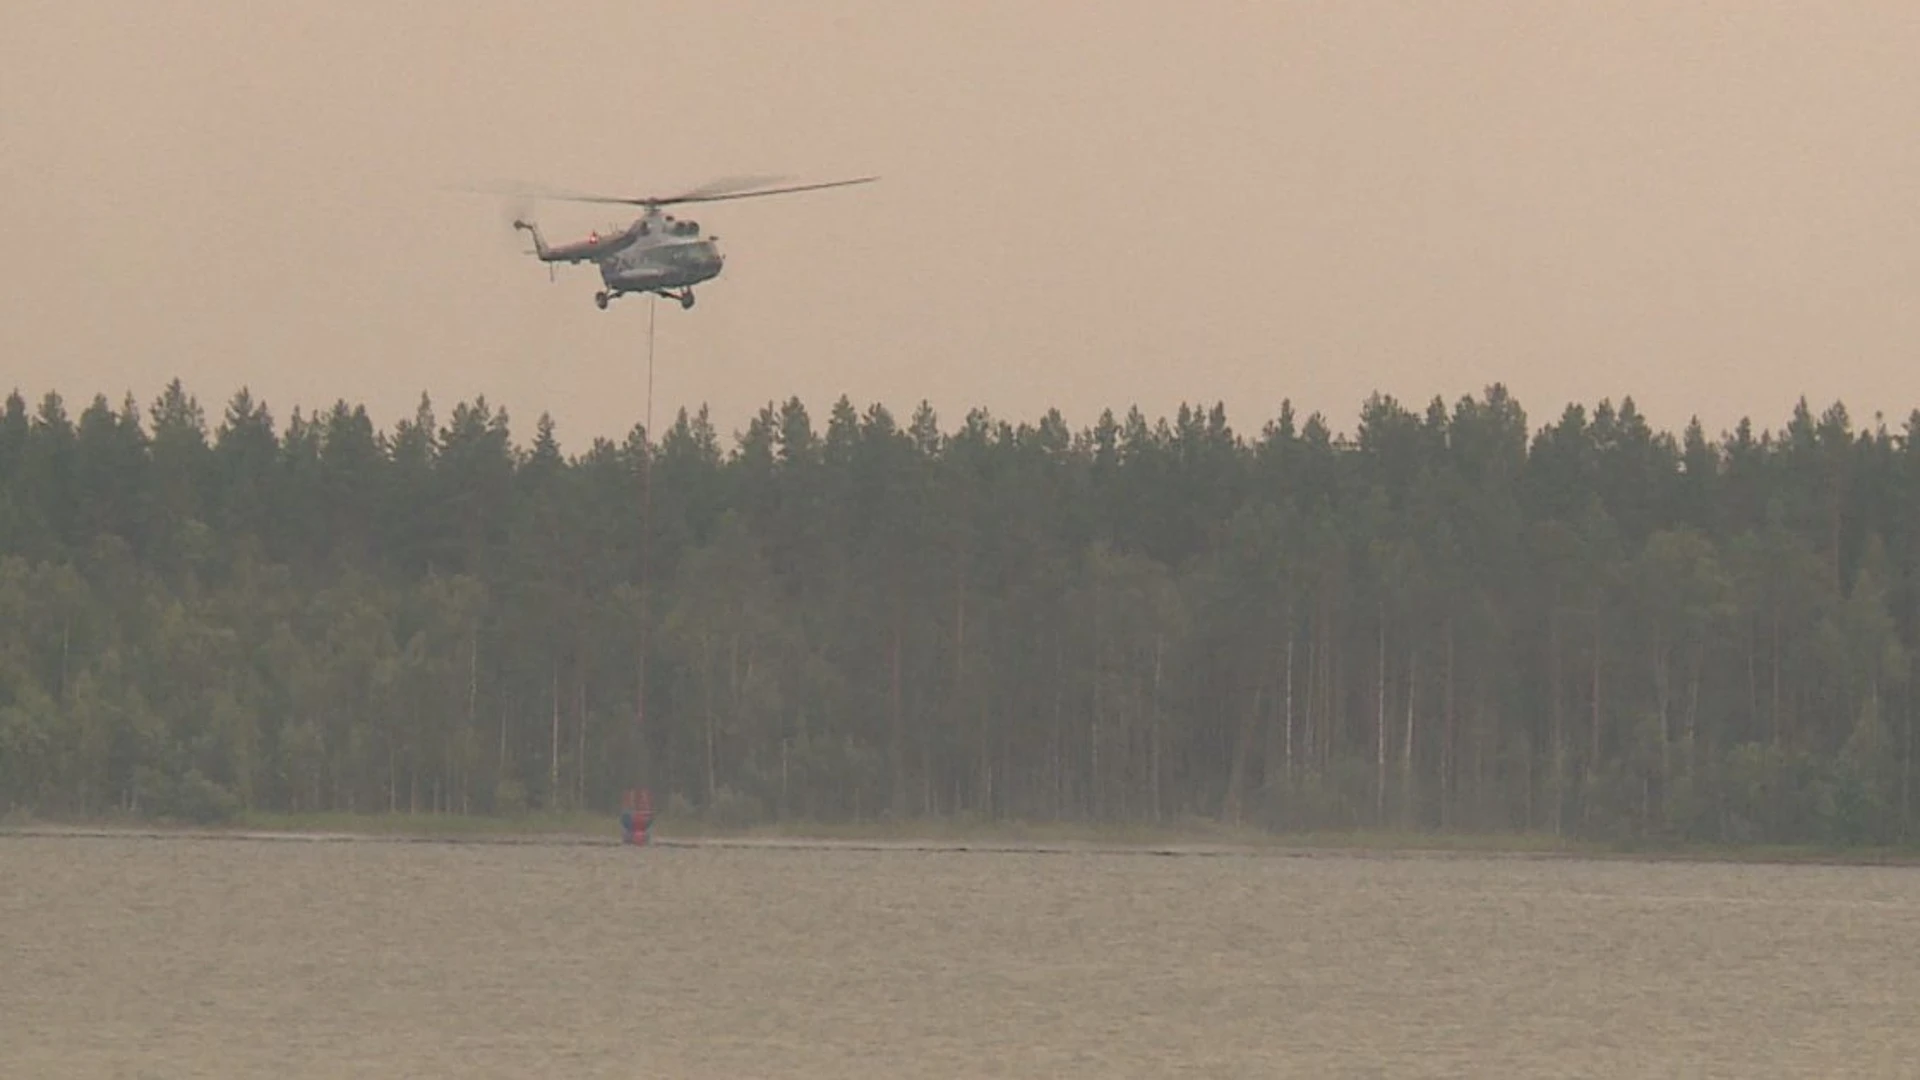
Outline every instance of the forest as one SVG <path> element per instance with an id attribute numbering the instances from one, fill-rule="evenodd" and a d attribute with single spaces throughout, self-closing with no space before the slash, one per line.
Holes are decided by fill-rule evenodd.
<path id="1" fill-rule="evenodd" d="M 177 379 L 151 402 L 9 397 L 0 424 L 0 812 L 72 819 L 125 815 L 211 822 L 255 813 L 614 814 L 625 789 L 649 786 L 665 813 L 715 823 L 977 821 L 1167 823 L 1199 819 L 1277 831 L 1371 828 L 1714 843 L 1899 844 L 1914 837 L 1914 649 L 1920 645 L 1920 409 L 1895 428 L 1796 403 L 1780 429 L 1654 431 L 1629 398 L 1571 405 L 1536 429 L 1503 386 L 1417 408 L 1375 393 L 1348 432 L 1288 405 L 1238 430 L 1217 403 L 1151 421 L 1136 408 L 1073 431 L 1056 410 L 1018 423 L 975 410 L 948 426 L 925 403 L 907 417 L 840 398 L 819 422 L 799 399 L 767 404 L 741 432 L 722 437 L 704 409 L 566 453 L 548 416 L 517 441 L 505 410 L 477 397 L 439 416 L 429 395 L 388 431 L 346 401 L 284 420 L 242 388 L 214 418 Z"/>

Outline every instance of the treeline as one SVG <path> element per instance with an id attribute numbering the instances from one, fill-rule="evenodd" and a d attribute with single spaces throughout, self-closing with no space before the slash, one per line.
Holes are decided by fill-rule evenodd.
<path id="1" fill-rule="evenodd" d="M 1503 388 L 1417 410 L 1376 394 L 1349 435 L 1285 405 L 1256 431 L 1235 431 L 1218 405 L 1151 422 L 1136 411 L 1071 431 L 1057 413 L 1016 425 L 975 410 L 949 430 L 924 405 L 906 420 L 840 399 L 819 425 L 798 400 L 767 408 L 730 440 L 699 414 L 564 455 L 546 416 L 523 448 L 485 398 L 380 429 L 346 402 L 283 424 L 243 389 L 213 422 L 177 380 L 146 409 L 98 396 L 75 417 L 57 394 L 9 397 L 0 427 L 0 806 L 56 816 L 125 812 L 210 819 L 244 810 L 504 813 L 543 808 L 613 811 L 624 789 L 646 783 L 676 811 L 725 820 L 964 817 L 1155 822 L 1196 815 L 1288 829 L 1369 825 L 1740 841 L 1900 842 L 1914 827 L 1912 663 L 1920 606 L 1920 410 L 1897 433 L 1799 403 L 1781 431 L 1655 432 L 1630 401 L 1571 407 L 1536 431 Z"/>

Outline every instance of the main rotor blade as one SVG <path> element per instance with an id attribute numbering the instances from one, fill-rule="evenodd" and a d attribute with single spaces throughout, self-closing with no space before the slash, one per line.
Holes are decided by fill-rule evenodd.
<path id="1" fill-rule="evenodd" d="M 739 182 L 718 181 L 671 196 L 639 197 L 620 197 L 546 190 L 514 189 L 513 195 L 564 201 L 642 206 L 662 206 L 688 203 L 707 202 L 799 192 L 877 181 L 877 175 L 861 178 L 787 187 L 741 190 L 736 190 L 733 185 Z"/>
<path id="2" fill-rule="evenodd" d="M 791 178 L 783 175 L 756 175 L 718 178 L 665 198 L 680 200 L 695 196 L 709 196 L 750 190 L 784 182 Z"/>
<path id="3" fill-rule="evenodd" d="M 479 194 L 522 201 L 539 200 L 626 202 L 631 200 L 611 198 L 591 194 L 537 187 L 518 183 L 499 183 L 458 187 L 452 189 L 472 194 Z"/>
<path id="4" fill-rule="evenodd" d="M 786 187 L 707 194 L 703 193 L 691 193 L 669 198 L 651 200 L 650 205 L 668 205 L 678 203 L 706 202 L 800 192 L 865 183 L 877 180 L 877 175 L 852 179 Z"/>

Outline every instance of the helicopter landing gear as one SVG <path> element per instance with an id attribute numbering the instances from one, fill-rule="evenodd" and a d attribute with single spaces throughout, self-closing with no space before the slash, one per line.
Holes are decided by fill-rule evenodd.
<path id="1" fill-rule="evenodd" d="M 695 301 L 692 289 L 683 289 L 677 292 L 664 290 L 652 290 L 653 294 L 678 302 L 682 309 L 691 309 L 694 305 Z M 612 300 L 628 293 L 624 291 L 601 290 L 595 293 L 594 300 L 599 309 L 606 310 Z"/>

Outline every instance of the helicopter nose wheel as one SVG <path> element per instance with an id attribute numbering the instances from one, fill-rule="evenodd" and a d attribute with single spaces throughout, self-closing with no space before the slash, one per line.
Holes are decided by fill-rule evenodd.
<path id="1" fill-rule="evenodd" d="M 694 295 L 690 289 L 682 292 L 679 298 L 679 303 L 683 310 L 693 308 L 695 301 Z"/>
<path id="2" fill-rule="evenodd" d="M 598 308 L 602 310 L 607 309 L 610 299 L 609 293 L 603 290 L 596 293 L 594 297 L 595 302 Z"/>

